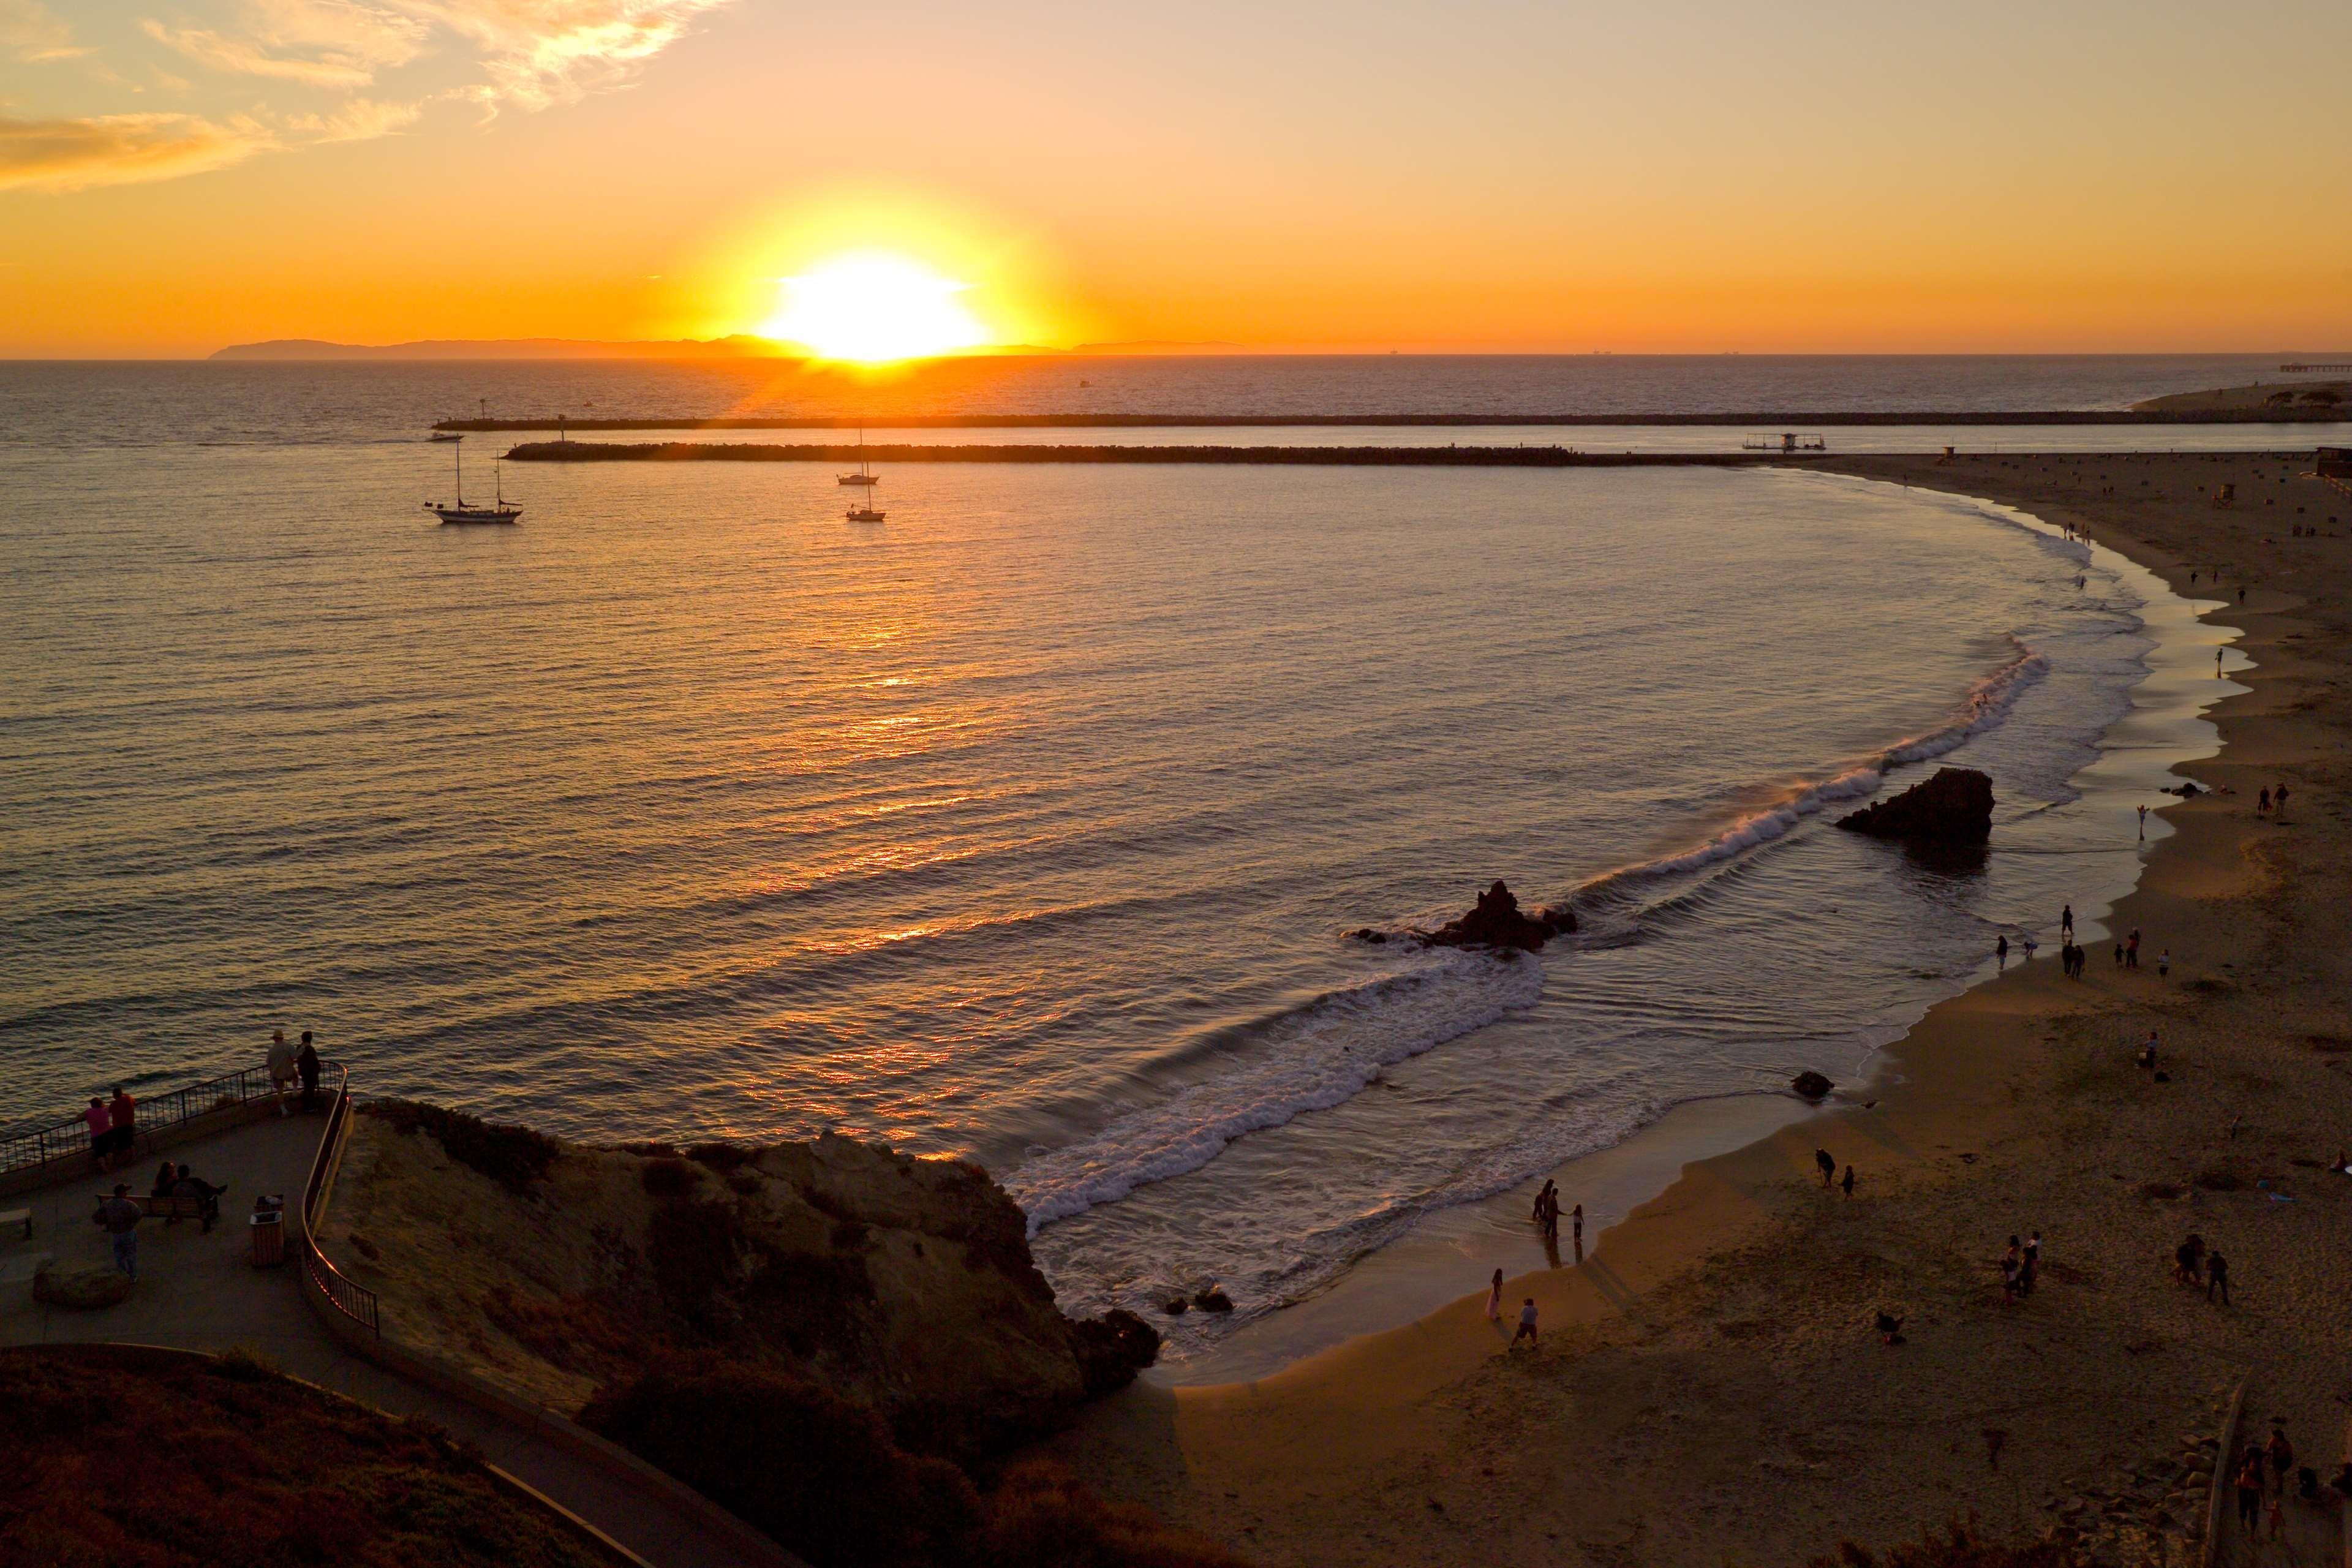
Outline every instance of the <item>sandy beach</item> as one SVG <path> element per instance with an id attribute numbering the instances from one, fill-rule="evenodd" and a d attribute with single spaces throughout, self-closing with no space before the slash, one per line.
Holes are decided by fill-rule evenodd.
<path id="1" fill-rule="evenodd" d="M 1542 1345 L 1514 1352 L 1473 1295 L 1400 1330 L 1361 1337 L 1257 1382 L 1173 1391 L 1141 1386 L 1097 1408 L 1057 1448 L 1095 1480 L 1272 1563 L 1793 1563 L 1848 1538 L 1883 1544 L 1971 1512 L 2000 1535 L 2077 1528 L 2105 1560 L 2178 1561 L 2203 1501 L 2179 1461 L 2244 1382 L 2250 1427 L 2283 1415 L 2302 1459 L 2330 1474 L 2344 1449 L 2352 1355 L 2339 1331 L 2352 1266 L 2340 1241 L 2352 1181 L 2327 1169 L 2352 1138 L 2352 1022 L 2344 1001 L 2346 644 L 2349 495 L 2311 478 L 2304 453 L 1851 458 L 1808 466 L 1998 500 L 2082 531 L 2154 572 L 2231 628 L 2255 666 L 2214 710 L 2223 750 L 2178 771 L 2214 793 L 2186 802 L 2148 795 L 2167 835 L 2109 927 L 2143 931 L 2144 965 L 2126 971 L 2097 943 L 2084 981 L 2061 976 L 2053 909 L 2040 957 L 1936 1008 L 1898 1047 L 1877 1085 L 1735 1152 L 1687 1166 L 1669 1189 L 1594 1239 L 1585 1262 L 1511 1280 L 1505 1301 L 1538 1300 Z M 2234 1300 L 2225 1308 L 2171 1278 L 2171 1251 L 2191 1231 L 2230 1257 Z M 2045 1238 L 2040 1289 L 2008 1301 L 1997 1263 L 2012 1233 Z M 1812 1169 L 1816 1146 L 1857 1167 L 1854 1195 L 1823 1189 Z M 2284 822 L 2256 814 L 2258 789 L 2292 786 Z M 1884 1347 L 1872 1324 L 1881 1309 L 1904 1318 L 1903 1344 Z M 2168 1082 L 2134 1065 L 2152 1028 Z"/>

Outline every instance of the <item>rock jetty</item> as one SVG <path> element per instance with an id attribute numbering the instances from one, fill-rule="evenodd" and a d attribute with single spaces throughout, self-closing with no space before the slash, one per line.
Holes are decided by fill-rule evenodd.
<path id="1" fill-rule="evenodd" d="M 1975 769 L 1943 768 L 1929 779 L 1897 795 L 1841 818 L 1835 826 L 1845 830 L 1929 847 L 1980 845 L 1990 838 L 1994 798 L 1990 776 Z"/>

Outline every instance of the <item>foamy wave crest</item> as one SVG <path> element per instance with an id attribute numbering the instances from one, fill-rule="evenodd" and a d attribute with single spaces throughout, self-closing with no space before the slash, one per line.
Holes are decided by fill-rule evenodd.
<path id="1" fill-rule="evenodd" d="M 1531 956 L 1505 959 L 1456 952 L 1433 963 L 1321 998 L 1279 1022 L 1263 1055 L 1223 1076 L 1183 1089 L 1164 1102 L 1130 1112 L 1086 1140 L 1032 1160 L 1004 1178 L 1005 1187 L 1028 1215 L 1029 1234 L 1150 1184 L 1199 1170 L 1240 1137 L 1286 1123 L 1300 1114 L 1339 1105 L 1376 1081 L 1381 1070 L 1496 1021 L 1538 1000 L 1543 980 L 1542 964 Z"/>
<path id="2" fill-rule="evenodd" d="M 1579 888 L 1578 896 L 1588 896 L 1621 882 L 1698 869 L 1780 837 L 1828 805 L 1875 793 L 1891 769 L 1946 754 L 2003 720 L 2021 695 L 2049 672 L 2047 658 L 2012 638 L 2015 656 L 1970 689 L 1950 720 L 1935 730 L 1900 741 L 1869 759 L 1856 763 L 1825 781 L 1797 786 L 1784 798 L 1736 821 L 1704 844 L 1688 851 L 1604 873 Z"/>

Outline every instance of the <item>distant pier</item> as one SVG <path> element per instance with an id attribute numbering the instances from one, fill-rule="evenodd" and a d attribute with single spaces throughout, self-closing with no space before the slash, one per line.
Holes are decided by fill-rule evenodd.
<path id="1" fill-rule="evenodd" d="M 1751 411 L 1604 414 L 1539 413 L 1482 415 L 1412 413 L 1385 414 L 1255 415 L 1061 413 L 1028 415 L 908 415 L 698 417 L 680 415 L 586 418 L 569 416 L 446 419 L 432 428 L 448 432 L 623 431 L 910 429 L 1402 427 L 1734 427 L 1745 430 L 1816 430 L 1826 427 L 2059 426 L 2149 426 L 2336 421 L 2333 411 L 2266 408 L 2190 411 L 2166 409 L 1983 411 Z"/>
<path id="2" fill-rule="evenodd" d="M 991 445 L 899 444 L 856 446 L 696 442 L 640 443 L 540 442 L 516 445 L 505 457 L 519 462 L 797 462 L 838 464 L 864 458 L 877 463 L 949 463 L 1355 466 L 1413 468 L 1611 468 L 1652 467 L 1725 468 L 1784 463 L 1790 459 L 1777 453 L 1657 454 L 1595 453 L 1560 446 L 1465 447 L 1412 446 L 1328 447 L 1001 444 Z"/>

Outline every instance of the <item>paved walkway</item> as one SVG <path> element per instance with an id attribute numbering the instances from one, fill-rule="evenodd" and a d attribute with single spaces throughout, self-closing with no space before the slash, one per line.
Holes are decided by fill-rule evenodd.
<path id="1" fill-rule="evenodd" d="M 350 1352 L 320 1324 L 300 1290 L 295 1260 L 268 1270 L 250 1267 L 247 1215 L 256 1193 L 278 1193 L 298 1205 L 323 1125 L 322 1115 L 270 1118 L 167 1151 L 209 1182 L 228 1184 L 220 1223 L 206 1236 L 194 1221 L 147 1220 L 139 1226 L 138 1281 L 129 1300 L 90 1312 L 49 1307 L 31 1300 L 32 1272 L 48 1257 L 111 1267 L 108 1238 L 90 1219 L 98 1195 L 118 1180 L 147 1192 L 159 1159 L 110 1176 L 91 1174 L 0 1202 L 0 1208 L 32 1207 L 34 1237 L 12 1227 L 0 1237 L 0 1344 L 86 1342 L 145 1343 L 214 1352 L 246 1347 L 293 1374 L 388 1412 L 426 1416 L 477 1445 L 490 1461 L 568 1509 L 659 1568 L 762 1568 L 733 1544 L 673 1508 L 660 1494 L 631 1486 L 461 1401 L 407 1382 Z"/>

